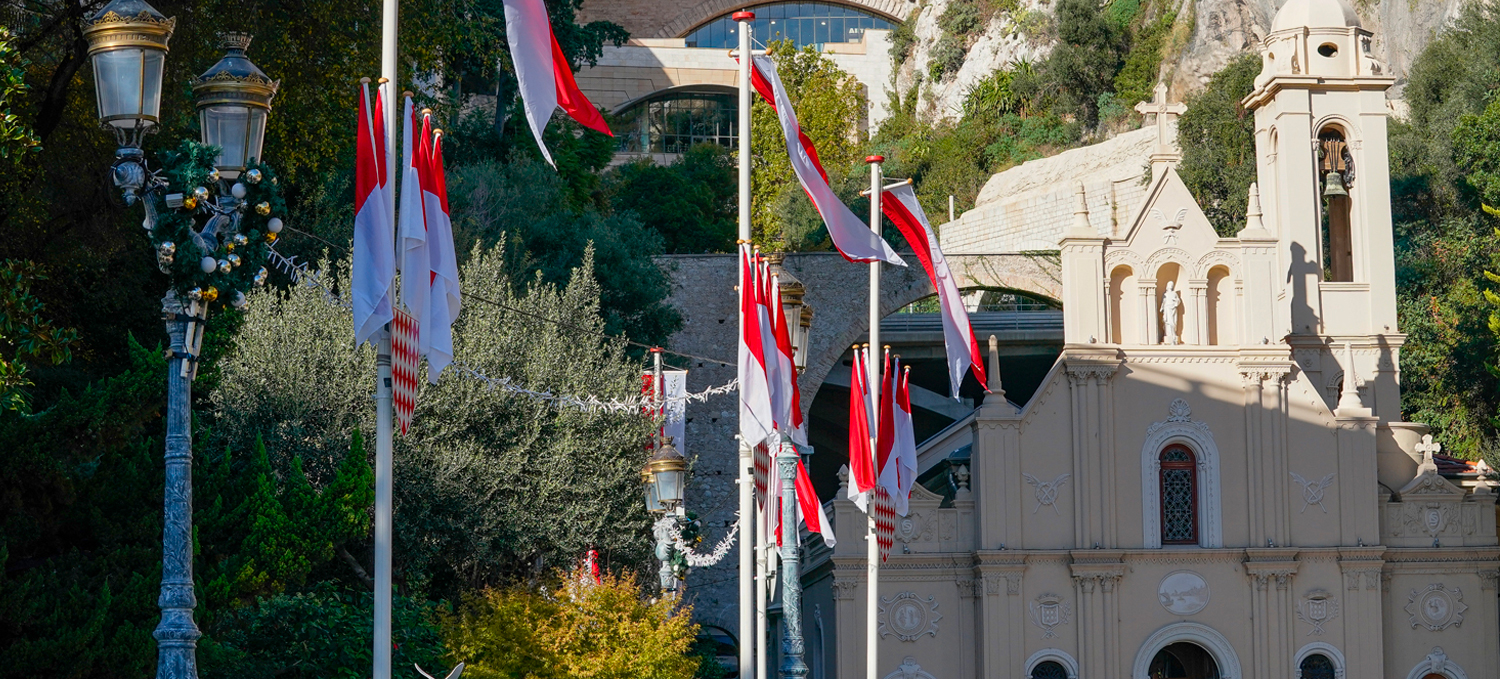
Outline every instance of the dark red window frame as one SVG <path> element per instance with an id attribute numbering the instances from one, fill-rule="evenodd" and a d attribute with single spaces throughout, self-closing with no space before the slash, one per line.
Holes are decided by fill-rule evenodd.
<path id="1" fill-rule="evenodd" d="M 1190 448 L 1177 444 L 1165 447 L 1159 456 L 1160 472 L 1158 476 L 1159 490 L 1159 506 L 1162 544 L 1194 545 L 1199 543 L 1200 527 L 1200 520 L 1198 504 L 1198 481 L 1196 471 L 1196 456 Z M 1190 487 L 1190 509 L 1192 533 L 1191 538 L 1176 540 L 1167 539 L 1166 496 L 1165 476 L 1168 470 L 1187 470 Z M 1186 454 L 1187 461 L 1166 461 L 1168 454 L 1174 451 L 1180 451 Z"/>

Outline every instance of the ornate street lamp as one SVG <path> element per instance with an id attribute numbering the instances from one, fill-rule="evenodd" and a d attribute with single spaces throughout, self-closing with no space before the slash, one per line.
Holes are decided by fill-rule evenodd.
<path id="1" fill-rule="evenodd" d="M 159 644 L 157 679 L 196 679 L 196 641 L 201 635 L 192 615 L 196 604 L 192 573 L 192 498 L 191 393 L 209 305 L 217 300 L 244 307 L 246 290 L 264 283 L 268 272 L 260 265 L 283 225 L 277 213 L 283 209 L 273 173 L 258 167 L 245 172 L 260 154 L 270 100 L 278 87 L 243 57 L 250 38 L 237 34 L 226 37 L 227 56 L 194 84 L 206 144 L 222 148 L 216 162 L 190 143 L 168 156 L 174 172 L 152 171 L 140 146 L 143 137 L 158 128 L 164 60 L 175 23 L 142 0 L 114 0 L 88 21 L 84 31 L 92 60 L 100 124 L 114 132 L 119 146 L 112 169 L 113 181 L 129 205 L 142 202 L 146 215 L 144 225 L 157 267 L 169 278 L 169 289 L 163 300 L 163 317 L 170 340 L 166 422 L 162 583 L 158 601 L 162 618 L 153 633 Z M 244 171 L 246 181 L 230 183 Z"/>
<path id="2" fill-rule="evenodd" d="M 228 52 L 221 60 L 192 82 L 195 104 L 199 115 L 202 144 L 219 147 L 220 153 L 215 164 L 224 179 L 236 179 L 249 162 L 260 159 L 268 113 L 280 83 L 272 80 L 245 56 L 252 37 L 243 33 L 227 33 L 222 36 L 221 48 Z"/>

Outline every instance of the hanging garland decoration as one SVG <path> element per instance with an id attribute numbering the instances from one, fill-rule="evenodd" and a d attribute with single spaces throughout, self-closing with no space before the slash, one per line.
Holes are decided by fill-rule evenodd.
<path id="1" fill-rule="evenodd" d="M 236 181 L 223 180 L 214 165 L 219 149 L 186 139 L 175 149 L 160 153 L 161 169 L 155 173 L 156 189 L 146 194 L 146 228 L 160 270 L 169 276 L 171 288 L 181 297 L 212 303 L 216 301 L 240 307 L 245 306 L 245 293 L 265 283 L 269 274 L 263 266 L 283 224 L 280 216 L 287 213 L 273 169 L 252 161 Z"/>

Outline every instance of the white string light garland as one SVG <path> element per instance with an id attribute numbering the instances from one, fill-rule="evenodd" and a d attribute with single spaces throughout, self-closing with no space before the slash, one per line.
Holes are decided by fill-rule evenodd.
<path id="1" fill-rule="evenodd" d="M 498 390 L 539 400 L 561 407 L 570 407 L 590 412 L 637 412 L 651 406 L 681 402 L 705 402 L 711 397 L 738 391 L 738 379 L 699 392 L 670 397 L 658 401 L 644 396 L 632 396 L 622 399 L 602 399 L 591 394 L 585 397 L 534 390 L 515 384 L 510 377 L 493 378 L 466 364 L 456 362 L 450 365 L 459 375 L 485 383 L 489 391 Z M 292 282 L 316 289 L 328 304 L 352 311 L 352 304 L 328 288 L 322 280 L 322 271 L 312 269 L 309 262 L 296 262 L 297 256 L 285 257 L 273 247 L 268 248 L 270 260 L 274 267 L 286 274 Z"/>

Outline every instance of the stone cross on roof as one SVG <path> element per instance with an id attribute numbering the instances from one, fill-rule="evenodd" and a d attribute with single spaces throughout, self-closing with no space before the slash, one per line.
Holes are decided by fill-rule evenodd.
<path id="1" fill-rule="evenodd" d="M 1182 158 L 1176 144 L 1176 132 L 1175 119 L 1186 111 L 1186 106 L 1180 103 L 1174 104 L 1167 102 L 1168 88 L 1164 82 L 1158 82 L 1155 88 L 1153 101 L 1138 103 L 1134 108 L 1141 114 L 1154 116 L 1153 122 L 1157 129 L 1157 145 L 1151 157 L 1152 172 L 1153 178 L 1157 177 L 1164 168 L 1175 163 Z"/>
<path id="2" fill-rule="evenodd" d="M 1433 457 L 1435 453 L 1440 452 L 1442 448 L 1441 444 L 1433 441 L 1431 434 L 1425 434 L 1421 443 L 1415 446 L 1415 450 L 1423 455 L 1423 459 L 1418 468 L 1418 475 L 1422 474 L 1429 470 L 1436 472 L 1437 468 Z"/>

